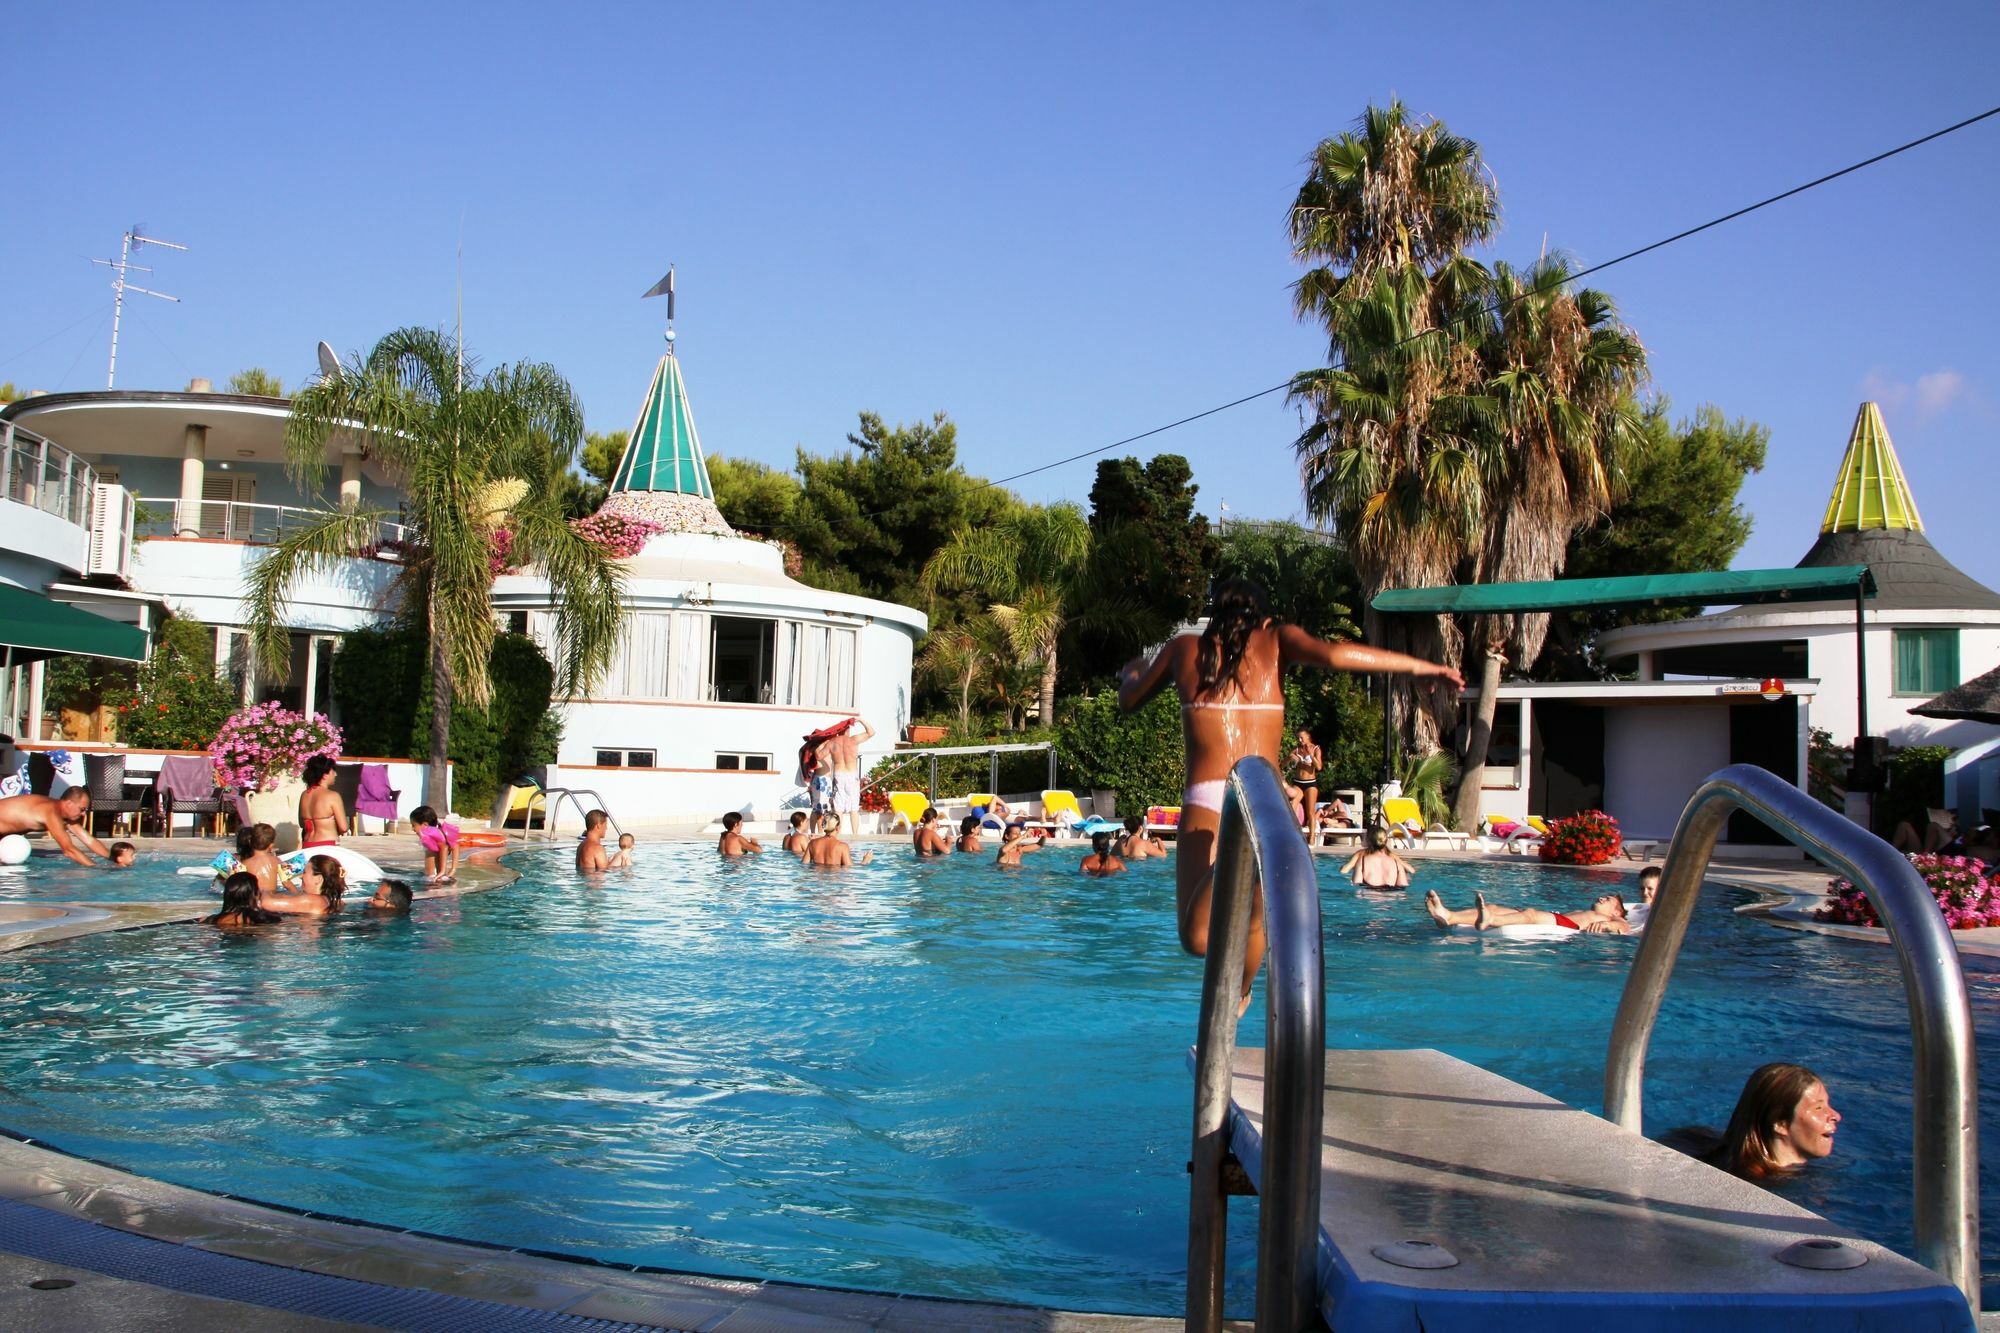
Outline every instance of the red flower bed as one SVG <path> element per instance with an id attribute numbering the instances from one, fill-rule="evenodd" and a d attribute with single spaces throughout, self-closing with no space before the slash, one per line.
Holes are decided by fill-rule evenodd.
<path id="1" fill-rule="evenodd" d="M 1909 858 L 1929 886 L 1949 927 L 1953 930 L 2000 926 L 2000 881 L 1989 876 L 1986 864 L 1975 858 L 1920 853 Z M 1831 881 L 1832 898 L 1828 905 L 1813 912 L 1816 919 L 1832 923 L 1880 927 L 1881 923 L 1872 904 L 1858 887 L 1840 878 Z"/>
<path id="2" fill-rule="evenodd" d="M 1613 860 L 1622 848 L 1622 835 L 1614 818 L 1599 810 L 1585 810 L 1569 818 L 1552 821 L 1548 836 L 1541 840 L 1538 851 L 1541 859 L 1555 863 L 1575 865 L 1599 865 Z"/>

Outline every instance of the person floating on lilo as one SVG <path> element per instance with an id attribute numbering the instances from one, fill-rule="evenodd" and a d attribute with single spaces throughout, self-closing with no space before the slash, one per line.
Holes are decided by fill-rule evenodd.
<path id="1" fill-rule="evenodd" d="M 1469 926 L 1482 930 L 1514 926 L 1554 927 L 1584 933 L 1628 934 L 1631 930 L 1623 898 L 1616 894 L 1603 894 L 1588 908 L 1565 913 L 1529 908 L 1515 908 L 1488 904 L 1483 893 L 1475 893 L 1475 908 L 1448 910 L 1435 890 L 1425 894 L 1425 908 L 1440 928 Z"/>

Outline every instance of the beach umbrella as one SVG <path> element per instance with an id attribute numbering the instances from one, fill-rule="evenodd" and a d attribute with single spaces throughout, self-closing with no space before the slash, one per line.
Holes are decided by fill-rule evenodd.
<path id="1" fill-rule="evenodd" d="M 2000 668 L 1996 668 L 1908 710 L 1912 714 L 1943 719 L 1961 719 L 2000 725 Z"/>

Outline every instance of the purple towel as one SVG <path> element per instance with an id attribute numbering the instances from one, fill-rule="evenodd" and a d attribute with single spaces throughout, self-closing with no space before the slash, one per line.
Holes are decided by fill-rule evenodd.
<path id="1" fill-rule="evenodd" d="M 355 814 L 363 814 L 392 821 L 398 817 L 397 806 L 398 791 L 390 788 L 386 764 L 363 765 L 354 805 Z"/>
<path id="2" fill-rule="evenodd" d="M 157 780 L 158 789 L 170 795 L 175 802 L 205 802 L 214 799 L 216 789 L 212 759 L 203 757 L 191 756 L 168 756 L 163 759 Z"/>

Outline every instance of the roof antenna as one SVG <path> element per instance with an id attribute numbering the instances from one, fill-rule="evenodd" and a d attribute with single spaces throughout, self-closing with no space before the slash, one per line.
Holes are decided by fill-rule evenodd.
<path id="1" fill-rule="evenodd" d="M 180 298 L 129 283 L 126 277 L 128 271 L 153 272 L 150 268 L 130 262 L 132 252 L 144 245 L 160 246 L 179 251 L 187 251 L 189 247 L 143 235 L 143 224 L 136 224 L 124 232 L 120 256 L 117 260 L 93 259 L 93 263 L 114 269 L 118 273 L 114 283 L 114 318 L 107 375 L 107 389 L 114 387 L 116 361 L 124 294 L 128 290 L 176 303 Z"/>
<path id="2" fill-rule="evenodd" d="M 672 355 L 676 335 L 673 326 L 675 318 L 675 271 L 671 263 L 667 274 L 657 283 L 642 295 L 641 300 L 663 295 L 667 298 L 667 328 L 665 335 L 668 355 Z"/>

